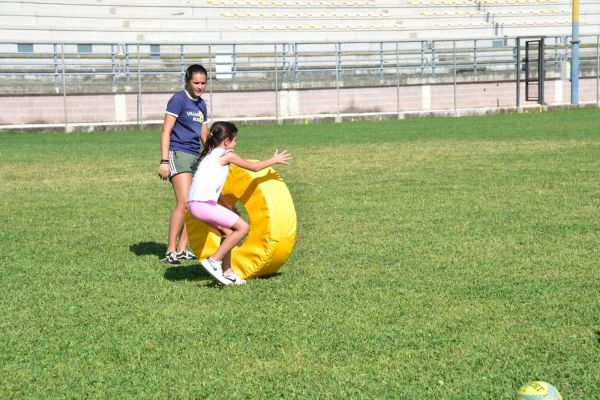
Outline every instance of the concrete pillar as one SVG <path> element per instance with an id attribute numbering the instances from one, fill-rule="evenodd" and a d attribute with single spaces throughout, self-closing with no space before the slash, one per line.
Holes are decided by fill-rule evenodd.
<path id="1" fill-rule="evenodd" d="M 564 89 L 565 80 L 560 79 L 562 80 L 558 80 L 554 81 L 555 85 L 554 92 L 555 93 L 554 98 L 554 102 L 557 103 L 562 103 L 565 101 L 564 96 L 564 92 L 563 87 Z"/>
<path id="2" fill-rule="evenodd" d="M 300 98 L 298 90 L 282 90 L 278 92 L 279 100 L 279 117 L 286 117 L 295 116 L 300 114 Z"/>
<path id="3" fill-rule="evenodd" d="M 127 122 L 127 114 L 126 99 L 125 94 L 115 94 L 114 97 L 114 106 L 115 114 L 114 118 L 115 122 Z"/>
<path id="4" fill-rule="evenodd" d="M 423 85 L 421 88 L 421 95 L 422 111 L 430 111 L 431 109 L 431 86 L 429 85 Z"/>

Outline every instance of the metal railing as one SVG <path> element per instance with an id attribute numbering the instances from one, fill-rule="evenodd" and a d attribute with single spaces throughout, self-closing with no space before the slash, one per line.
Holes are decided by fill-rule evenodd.
<path id="1" fill-rule="evenodd" d="M 0 96 L 42 95 L 47 94 L 60 95 L 138 93 L 138 123 L 141 118 L 141 95 L 151 93 L 167 93 L 182 88 L 186 67 L 193 63 L 201 63 L 209 70 L 210 90 L 218 92 L 299 89 L 364 87 L 449 84 L 486 81 L 503 82 L 517 82 L 517 37 L 500 38 L 359 42 L 310 42 L 242 44 L 175 44 L 107 43 L 81 47 L 74 43 L 34 43 L 24 47 L 17 43 L 0 43 Z M 570 36 L 545 36 L 544 68 L 547 79 L 568 79 L 567 71 L 571 56 Z M 600 35 L 580 36 L 580 67 L 582 76 L 596 79 L 596 100 L 598 101 L 598 85 L 600 65 Z"/>
<path id="2" fill-rule="evenodd" d="M 145 90 L 156 91 L 170 91 L 173 85 L 182 83 L 185 69 L 190 63 L 201 63 L 209 67 L 220 90 L 231 84 L 241 85 L 248 83 L 255 88 L 270 88 L 275 84 L 264 78 L 277 72 L 280 84 L 294 85 L 299 88 L 316 86 L 334 87 L 337 79 L 341 85 L 355 85 L 372 84 L 373 80 L 395 80 L 398 73 L 404 80 L 445 82 L 456 70 L 458 79 L 473 79 L 493 75 L 505 75 L 507 79 L 513 79 L 516 61 L 516 38 L 489 39 L 377 42 L 293 43 L 263 44 L 162 44 L 158 45 L 134 44 L 93 44 L 91 53 L 80 53 L 77 44 L 45 43 L 33 43 L 33 52 L 17 52 L 17 43 L 0 43 L 0 84 L 10 86 L 12 94 L 58 93 L 64 88 L 63 76 L 71 94 L 101 91 L 110 92 L 129 91 L 147 78 L 152 78 Z M 547 36 L 545 42 L 545 69 L 550 75 L 560 73 L 563 63 L 568 61 L 570 56 L 570 38 L 566 36 Z M 596 69 L 598 48 L 598 36 L 582 37 L 581 54 L 582 73 Z M 20 83 L 36 81 L 35 85 Z"/>

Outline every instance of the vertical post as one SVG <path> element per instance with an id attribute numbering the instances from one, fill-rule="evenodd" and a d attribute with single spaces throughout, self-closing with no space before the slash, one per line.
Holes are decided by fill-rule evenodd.
<path id="1" fill-rule="evenodd" d="M 516 78 L 516 106 L 518 112 L 520 108 L 520 38 L 516 37 L 516 58 L 515 62 Z"/>
<path id="2" fill-rule="evenodd" d="M 597 38 L 597 46 L 596 51 L 597 55 L 596 84 L 596 97 L 597 105 L 599 105 L 600 107 L 599 89 L 599 85 L 600 65 L 600 35 L 598 35 Z"/>
<path id="3" fill-rule="evenodd" d="M 55 42 L 53 45 L 53 50 L 54 70 L 54 84 L 55 90 L 58 94 L 59 86 L 59 75 L 58 64 L 59 66 L 58 59 L 58 54 L 57 45 Z"/>
<path id="4" fill-rule="evenodd" d="M 336 122 L 341 122 L 340 113 L 340 59 L 340 55 L 341 47 L 340 42 L 336 43 L 336 95 L 337 113 Z"/>
<path id="5" fill-rule="evenodd" d="M 435 62 L 436 56 L 436 48 L 435 46 L 436 42 L 437 41 L 433 40 L 431 42 L 431 69 L 432 77 L 436 78 L 435 77 L 436 72 L 435 71 L 436 66 Z"/>
<path id="6" fill-rule="evenodd" d="M 208 75 L 209 97 L 209 103 L 210 107 L 209 114 L 209 118 L 212 122 L 213 116 L 214 118 L 213 110 L 213 106 L 214 100 L 213 102 L 212 80 L 212 50 L 211 45 L 208 45 L 208 54 L 209 62 Z"/>
<path id="7" fill-rule="evenodd" d="M 289 69 L 287 66 L 287 52 L 288 52 L 287 48 L 288 44 L 284 43 L 282 45 L 282 58 L 281 62 L 282 66 L 282 83 L 283 83 L 287 82 L 288 78 Z"/>
<path id="8" fill-rule="evenodd" d="M 186 68 L 185 67 L 184 50 L 184 46 L 182 43 L 179 47 L 180 55 L 180 79 L 182 87 L 185 83 L 185 72 Z"/>
<path id="9" fill-rule="evenodd" d="M 531 42 L 526 40 L 525 43 L 525 96 L 525 100 L 528 101 L 530 100 L 529 88 L 530 76 L 530 44 Z M 539 72 L 538 70 L 538 74 L 539 76 Z"/>
<path id="10" fill-rule="evenodd" d="M 66 90 L 66 73 L 64 45 L 64 43 L 61 43 L 62 63 L 62 82 L 63 96 L 64 118 L 65 132 L 69 132 L 68 123 L 67 99 Z"/>
<path id="11" fill-rule="evenodd" d="M 579 37 L 579 0 L 572 0 L 572 36 L 571 40 L 572 46 L 571 83 L 571 104 L 575 105 L 579 104 L 579 46 L 580 42 Z"/>
<path id="12" fill-rule="evenodd" d="M 124 66 L 124 70 L 126 77 L 126 86 L 130 86 L 131 85 L 130 78 L 130 69 L 129 48 L 129 44 L 124 44 L 124 53 L 125 59 Z"/>
<path id="13" fill-rule="evenodd" d="M 137 105 L 137 109 L 136 120 L 138 127 L 139 128 L 141 124 L 142 115 L 141 96 L 141 65 L 140 46 L 138 42 L 137 47 L 137 72 L 138 78 Z"/>
<path id="14" fill-rule="evenodd" d="M 544 94 L 545 78 L 545 67 L 544 63 L 545 57 L 545 41 L 543 36 L 539 41 L 538 60 L 538 95 L 539 99 L 538 102 L 541 106 L 545 104 Z"/>
<path id="15" fill-rule="evenodd" d="M 295 82 L 297 85 L 298 81 L 298 77 L 299 73 L 298 68 L 298 59 L 299 45 L 300 44 L 296 43 L 293 45 L 294 59 L 294 74 Z"/>
<path id="16" fill-rule="evenodd" d="M 111 53 L 112 73 L 112 86 L 113 90 L 116 90 L 117 82 L 117 71 L 116 56 L 117 52 L 115 49 L 116 47 L 118 51 L 118 45 L 112 44 L 111 45 Z"/>
<path id="17" fill-rule="evenodd" d="M 380 66 L 380 80 L 382 80 L 383 82 L 384 76 L 384 49 L 383 42 L 380 42 L 379 45 L 380 45 L 379 58 L 380 58 L 379 62 Z"/>
<path id="18" fill-rule="evenodd" d="M 457 78 L 456 71 L 456 40 L 454 40 L 453 43 L 453 97 L 454 115 L 457 116 L 457 81 L 456 76 Z"/>
<path id="19" fill-rule="evenodd" d="M 426 42 L 422 41 L 421 42 L 421 50 L 420 54 L 421 58 L 421 79 L 423 79 L 424 74 L 425 60 L 424 47 L 426 46 Z"/>
<path id="20" fill-rule="evenodd" d="M 399 56 L 398 41 L 396 41 L 395 51 L 396 61 L 396 73 L 397 77 L 396 96 L 397 116 L 399 120 L 400 118 L 400 77 L 399 60 Z"/>
<path id="21" fill-rule="evenodd" d="M 476 77 L 478 75 L 477 64 L 477 39 L 474 40 L 473 53 L 474 69 L 474 73 Z"/>
<path id="22" fill-rule="evenodd" d="M 278 124 L 280 123 L 279 118 L 279 104 L 278 83 L 278 63 L 277 44 L 274 44 L 274 73 L 275 83 L 274 81 L 275 89 L 275 115 L 276 123 Z"/>
<path id="23" fill-rule="evenodd" d="M 237 46 L 238 45 L 234 44 L 232 46 L 232 74 L 232 81 L 235 82 L 237 81 Z"/>
<path id="24" fill-rule="evenodd" d="M 560 71 L 559 53 L 558 46 L 558 42 L 560 38 L 556 37 L 554 39 L 554 57 L 555 73 L 559 73 Z"/>

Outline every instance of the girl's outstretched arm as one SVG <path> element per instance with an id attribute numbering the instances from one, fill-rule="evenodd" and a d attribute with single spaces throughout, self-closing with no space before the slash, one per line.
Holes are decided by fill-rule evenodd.
<path id="1" fill-rule="evenodd" d="M 259 161 L 250 161 L 243 158 L 233 152 L 228 153 L 222 157 L 220 162 L 224 165 L 228 163 L 231 163 L 237 166 L 251 171 L 256 172 L 276 164 L 284 164 L 288 165 L 290 160 L 292 159 L 292 155 L 286 150 L 279 152 L 277 149 L 271 158 Z"/>

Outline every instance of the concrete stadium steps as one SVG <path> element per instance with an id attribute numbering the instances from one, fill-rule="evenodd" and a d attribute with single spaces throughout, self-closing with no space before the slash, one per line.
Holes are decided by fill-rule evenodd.
<path id="1" fill-rule="evenodd" d="M 28 41 L 131 42 L 159 43 L 170 42 L 273 42 L 375 40 L 390 40 L 486 37 L 551 34 L 569 35 L 571 27 L 571 0 L 346 0 L 319 1 L 315 0 L 208 0 L 202 1 L 180 0 L 23 0 L 2 1 L 0 34 L 4 40 L 24 42 Z M 581 0 L 581 34 L 594 34 L 600 31 L 600 0 Z"/>

